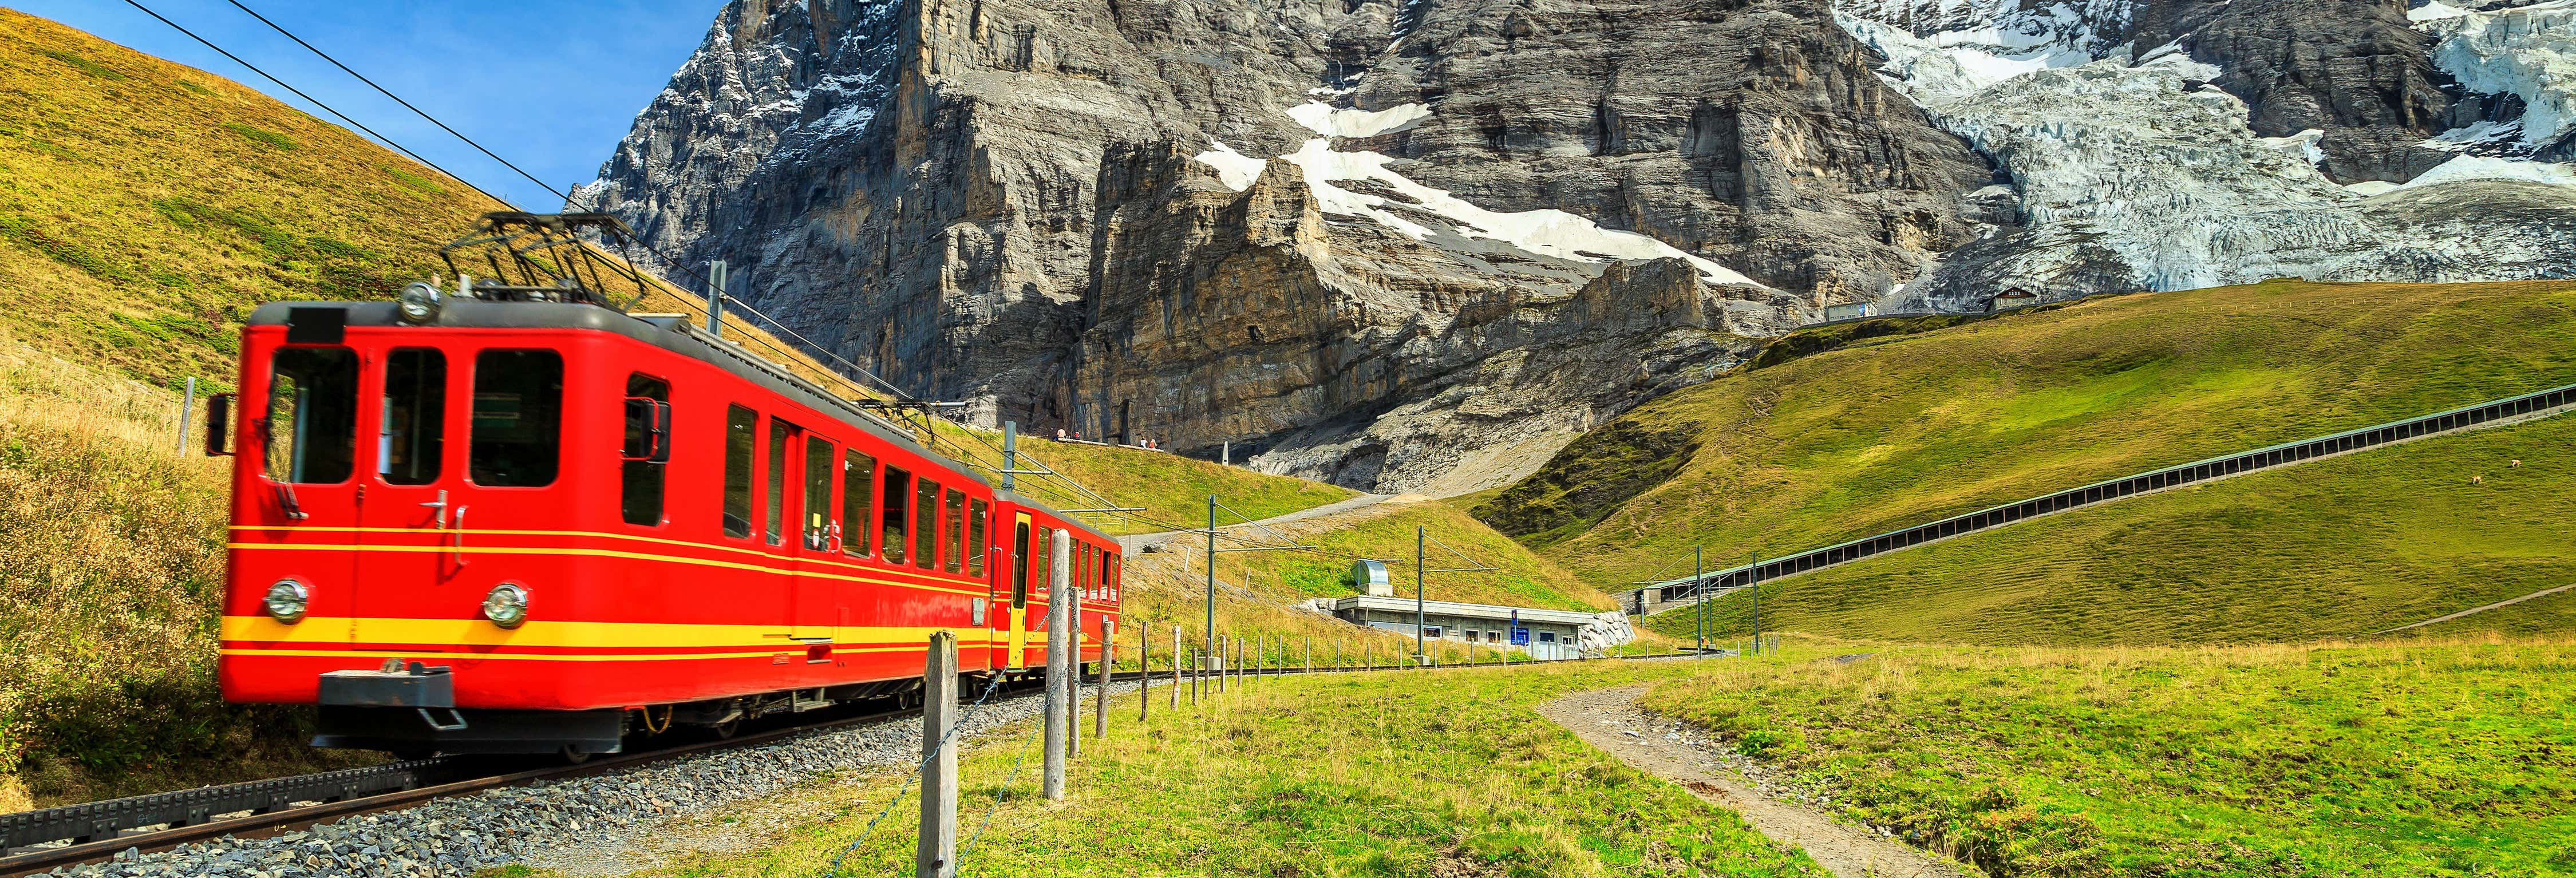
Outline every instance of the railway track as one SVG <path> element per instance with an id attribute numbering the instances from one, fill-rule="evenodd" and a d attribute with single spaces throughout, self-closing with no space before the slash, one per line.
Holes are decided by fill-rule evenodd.
<path id="1" fill-rule="evenodd" d="M 87 803 L 0 815 L 0 850 L 16 851 L 0 858 L 0 878 L 16 878 L 109 859 L 128 849 L 150 852 L 223 837 L 262 838 L 360 815 L 410 807 L 436 799 L 513 786 L 608 773 L 690 754 L 776 742 L 821 732 L 917 716 L 918 707 L 861 713 L 743 734 L 727 740 L 711 740 L 594 758 L 584 763 L 528 767 L 526 760 L 449 756 Z M 1386 672 L 1412 669 L 1400 666 L 1375 668 L 1245 668 L 1243 676 Z M 1037 690 L 1038 675 L 1004 691 L 1020 694 Z M 1134 682 L 1146 675 L 1136 672 L 1113 673 L 1112 683 Z M 1169 682 L 1169 672 L 1155 672 L 1154 679 Z"/>

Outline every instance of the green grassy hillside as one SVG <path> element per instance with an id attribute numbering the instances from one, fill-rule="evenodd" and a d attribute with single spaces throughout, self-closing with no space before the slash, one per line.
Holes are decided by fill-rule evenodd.
<path id="1" fill-rule="evenodd" d="M 2566 717 L 2576 714 L 2576 647 L 2563 637 L 2472 642 L 2212 648 L 1997 649 L 1793 642 L 1777 660 L 1692 662 L 1696 677 L 1659 686 L 1642 700 L 1650 708 L 1705 725 L 1802 786 L 1830 792 L 1834 809 L 1968 859 L 1993 876 L 2528 876 L 2576 874 L 2576 762 L 2564 757 L 2576 740 Z M 1849 663 L 1815 659 L 1835 654 L 1873 653 Z"/>
<path id="2" fill-rule="evenodd" d="M 2364 635 L 2576 581 L 2576 550 L 2567 521 L 2576 520 L 2576 414 L 2522 424 L 2430 439 L 2118 501 L 1839 565 L 1763 585 L 1764 628 L 1921 642 L 2066 644 L 2277 641 Z M 2562 593 L 2434 626 L 2416 633 L 2457 636 L 2487 630 L 2520 635 L 2576 630 L 2576 601 Z M 1711 627 L 1722 640 L 1749 630 L 1749 594 L 1738 592 L 1713 603 Z M 1654 629 L 1687 639 L 1694 627 L 1687 607 L 1651 617 Z"/>
<path id="3" fill-rule="evenodd" d="M 139 54 L 39 18 L 0 9 L 0 327 L 29 344 L 168 386 L 189 375 L 228 383 L 239 321 L 260 302 L 289 298 L 380 298 L 440 270 L 434 248 L 466 230 L 490 204 L 455 182 L 229 80 Z"/>
<path id="4" fill-rule="evenodd" d="M 1428 599 L 1585 611 L 1610 609 L 1610 597 L 1520 544 L 1482 525 L 1451 505 L 1416 497 L 1403 497 L 1351 511 L 1280 525 L 1271 531 L 1240 529 L 1219 545 L 1316 545 L 1312 550 L 1219 553 L 1217 623 L 1220 633 L 1266 638 L 1291 650 L 1279 656 L 1291 662 L 1302 658 L 1302 644 L 1311 637 L 1320 658 L 1338 641 L 1349 656 L 1370 642 L 1380 663 L 1412 651 L 1413 638 L 1373 632 L 1291 606 L 1313 598 L 1357 594 L 1348 577 L 1353 558 L 1385 559 L 1400 596 L 1412 596 L 1416 526 L 1466 555 L 1474 565 L 1433 545 L 1427 561 L 1433 569 L 1490 566 L 1498 570 L 1430 574 L 1422 589 Z M 1131 554 L 1127 613 L 1132 625 L 1150 626 L 1160 644 L 1155 661 L 1167 663 L 1170 626 L 1182 625 L 1195 643 L 1204 633 L 1206 572 L 1203 537 L 1184 535 L 1158 552 Z M 1451 643 L 1443 661 L 1494 661 L 1498 653 Z M 1653 652 L 1671 644 L 1662 635 L 1649 635 L 1633 649 Z M 1134 643 L 1130 633 L 1122 633 L 1120 643 Z"/>
<path id="5" fill-rule="evenodd" d="M 1731 563 L 1755 550 L 1781 554 L 2118 475 L 2576 381 L 2576 285 L 2554 282 L 2449 285 L 2276 283 L 2119 297 L 1979 322 L 1799 358 L 1736 374 L 1647 404 L 1568 447 L 1543 470 L 1475 508 L 1477 516 L 1525 540 L 1595 583 L 1614 584 L 1684 570 L 1694 544 Z M 2423 537 L 2434 544 L 2462 536 L 2436 520 Z"/>
<path id="6" fill-rule="evenodd" d="M 1259 519 L 1324 505 L 1356 495 L 1351 489 L 1296 478 L 1271 475 L 1159 451 L 1081 443 L 1062 443 L 1023 435 L 1021 469 L 1034 469 L 1030 459 L 1064 476 L 1018 476 L 1015 487 L 1019 492 L 1059 509 L 1103 508 L 1101 501 L 1075 487 L 1074 483 L 1108 498 L 1113 507 L 1142 507 L 1140 512 L 1076 516 L 1113 535 L 1156 532 L 1205 525 L 1207 498 L 1212 494 L 1228 507 Z M 943 422 L 936 424 L 942 450 L 979 470 L 996 484 L 1000 484 L 1002 434 Z"/>

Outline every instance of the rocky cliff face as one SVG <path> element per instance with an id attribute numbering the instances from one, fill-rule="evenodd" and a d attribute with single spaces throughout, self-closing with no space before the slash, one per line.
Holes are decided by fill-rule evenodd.
<path id="1" fill-rule="evenodd" d="M 2517 166 L 2494 174 L 2442 163 L 2471 148 L 2439 140 L 2473 122 L 2492 130 L 2560 93 L 2516 84 L 2468 89 L 2431 61 L 2437 44 L 2481 59 L 2477 14 L 2462 12 L 2450 38 L 2388 1 L 2040 0 L 1571 0 L 807 0 L 735 0 L 577 203 L 616 212 L 683 259 L 732 261 L 738 297 L 919 396 L 970 401 L 974 420 L 1137 437 L 1203 453 L 1230 441 L 1262 467 L 1378 490 L 1464 491 L 1515 479 L 1591 423 L 1732 364 L 1752 343 L 1845 303 L 1971 309 L 2008 284 L 2050 294 L 2220 283 L 2256 272 L 2453 280 L 2567 271 L 2568 200 L 2518 153 L 2471 156 Z M 2425 179 L 2447 173 L 2465 188 L 2434 193 Z"/>
<path id="2" fill-rule="evenodd" d="M 1468 489 L 1513 478 L 1596 419 L 1731 364 L 1757 335 L 1812 319 L 1823 305 L 1876 296 L 1922 271 L 1935 251 L 1967 239 L 1956 198 L 1991 176 L 1986 165 L 1868 71 L 1873 60 L 1844 32 L 1798 25 L 1826 14 L 1811 1 L 1596 3 L 1508 0 L 1476 4 L 1121 2 L 1020 3 L 1007 0 L 772 3 L 734 2 L 579 201 L 625 214 L 646 236 L 694 261 L 727 258 L 751 281 L 735 293 L 846 357 L 923 396 L 972 400 L 977 420 L 1156 438 L 1177 449 L 1247 448 L 1262 466 L 1374 489 Z"/>

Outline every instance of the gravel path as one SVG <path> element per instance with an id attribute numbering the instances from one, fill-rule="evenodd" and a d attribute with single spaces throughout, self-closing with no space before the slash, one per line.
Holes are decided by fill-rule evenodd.
<path id="1" fill-rule="evenodd" d="M 621 849 L 675 818 L 772 795 L 828 774 L 871 769 L 907 769 L 918 763 L 921 744 L 917 719 L 894 719 L 805 735 L 767 744 L 709 751 L 592 776 L 499 789 L 344 820 L 261 839 L 224 838 L 146 854 L 129 849 L 107 863 L 70 867 L 47 874 L 64 878 L 106 878 L 110 876 L 228 876 L 232 878 L 338 878 L 348 876 L 470 876 L 478 870 L 523 861 L 559 867 L 586 859 L 586 852 Z M 1035 692 L 998 697 L 965 718 L 958 733 L 961 744 L 1040 715 L 1043 701 Z M 1135 682 L 1112 685 L 1112 695 L 1135 692 Z M 904 821 L 899 813 L 886 819 L 889 826 Z"/>
<path id="2" fill-rule="evenodd" d="M 1573 694 L 1541 705 L 1538 712 L 1635 768 L 1683 786 L 1699 798 L 1734 811 L 1775 842 L 1800 847 L 1822 867 L 1842 878 L 1962 878 L 1976 873 L 1893 839 L 1889 830 L 1836 822 L 1826 807 L 1833 801 L 1829 791 L 1797 784 L 1738 753 L 1726 743 L 1700 735 L 1688 725 L 1641 710 L 1632 701 L 1645 690 L 1642 685 Z"/>

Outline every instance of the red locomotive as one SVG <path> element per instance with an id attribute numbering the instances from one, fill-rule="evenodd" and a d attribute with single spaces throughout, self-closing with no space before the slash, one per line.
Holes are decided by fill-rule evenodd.
<path id="1" fill-rule="evenodd" d="M 399 302 L 266 304 L 243 329 L 227 590 L 221 626 L 220 682 L 231 701 L 319 704 L 317 745 L 422 752 L 616 752 L 628 734 L 694 726 L 726 735 L 745 718 L 917 691 L 928 634 L 956 631 L 966 672 L 1007 675 L 1044 664 L 1052 528 L 1070 531 L 1083 632 L 1118 613 L 1120 560 L 1115 540 L 983 479 L 861 407 L 672 315 L 624 314 L 594 290 L 602 262 L 572 234 L 622 228 L 603 215 L 491 214 L 473 244 L 492 245 L 493 278 L 460 280 L 449 296 L 418 283 Z M 230 402 L 211 405 L 208 453 L 224 453 Z M 1098 658 L 1096 635 L 1080 656 Z"/>

